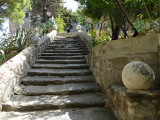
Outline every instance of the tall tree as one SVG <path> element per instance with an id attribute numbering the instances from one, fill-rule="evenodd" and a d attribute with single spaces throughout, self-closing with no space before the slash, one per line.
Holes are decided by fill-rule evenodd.
<path id="1" fill-rule="evenodd" d="M 66 24 L 65 29 L 65 30 L 70 29 L 68 30 L 72 29 L 73 26 L 72 23 L 77 23 L 77 18 L 75 14 L 76 13 L 74 13 L 71 11 L 67 10 L 67 8 L 62 5 L 58 7 L 60 8 L 57 10 L 57 14 L 59 14 L 62 18 L 63 19 L 65 24 Z"/>
<path id="2" fill-rule="evenodd" d="M 23 19 L 25 16 L 25 11 L 27 11 L 31 10 L 31 7 L 30 0 L 2 0 L 0 3 L 0 18 L 8 18 L 14 23 L 19 24 L 23 24 Z"/>
<path id="3" fill-rule="evenodd" d="M 86 16 L 93 19 L 100 20 L 101 17 L 107 17 L 111 20 L 110 21 L 112 32 L 112 40 L 118 39 L 118 37 L 121 29 L 123 31 L 124 35 L 124 37 L 129 37 L 129 34 L 128 36 L 127 31 L 133 29 L 134 31 L 133 37 L 137 36 L 138 32 L 137 28 L 133 25 L 134 21 L 136 21 L 138 15 L 140 14 L 144 17 L 142 17 L 143 20 L 147 20 L 149 19 L 146 11 L 142 3 L 142 0 L 98 0 L 100 1 L 94 0 L 74 0 L 79 2 L 85 7 L 85 11 L 84 12 Z M 145 2 L 146 6 L 148 9 L 148 14 L 149 12 L 153 20 L 157 19 L 159 17 L 158 15 L 158 11 L 155 10 L 159 7 L 156 6 L 160 3 L 156 0 L 146 0 Z"/>
<path id="4" fill-rule="evenodd" d="M 53 16 L 54 18 L 57 17 L 58 17 L 57 10 L 58 12 L 60 5 L 61 7 L 61 3 L 63 3 L 63 0 L 32 0 L 32 14 L 33 16 L 37 15 L 37 14 L 41 16 L 42 19 L 43 17 L 42 22 L 46 23 L 48 21 L 49 17 Z"/>

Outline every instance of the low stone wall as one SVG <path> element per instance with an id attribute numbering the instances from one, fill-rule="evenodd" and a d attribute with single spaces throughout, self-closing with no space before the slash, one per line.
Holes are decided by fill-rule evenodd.
<path id="1" fill-rule="evenodd" d="M 155 91 L 149 90 L 151 91 L 145 90 L 127 90 L 126 87 L 125 87 L 121 85 L 112 85 L 108 90 L 111 92 L 108 92 L 108 96 L 110 96 L 108 99 L 109 103 L 111 107 L 110 108 L 113 112 L 117 120 L 159 120 L 160 118 L 160 91 Z"/>
<path id="2" fill-rule="evenodd" d="M 125 65 L 132 61 L 138 60 L 146 63 L 150 65 L 154 71 L 156 76 L 156 81 L 159 83 L 159 56 L 159 34 L 152 34 L 150 35 L 133 38 L 122 40 L 110 41 L 103 43 L 99 44 L 99 45 L 94 47 L 91 51 L 92 51 L 90 55 L 88 56 L 89 58 L 88 62 L 89 62 L 90 67 L 95 77 L 98 84 L 102 87 L 104 91 L 107 91 L 107 87 L 113 84 L 122 84 L 121 75 L 123 69 Z M 91 41 L 84 34 L 80 33 L 84 41 Z M 89 42 L 85 42 L 86 44 L 90 44 L 86 46 L 89 46 L 92 44 Z"/>
<path id="3" fill-rule="evenodd" d="M 89 51 L 93 51 L 88 56 L 88 62 L 96 80 L 96 81 L 101 87 L 105 95 L 106 99 L 106 107 L 109 107 L 113 112 L 118 119 L 118 120 L 136 120 L 132 117 L 135 115 L 131 115 L 129 119 L 125 116 L 129 116 L 130 114 L 129 112 L 127 113 L 124 112 L 125 115 L 121 115 L 122 110 L 124 106 L 121 106 L 122 102 L 121 103 L 121 99 L 123 99 L 123 93 L 119 92 L 117 95 L 117 91 L 112 89 L 111 88 L 112 85 L 120 85 L 124 86 L 122 82 L 122 78 L 121 76 L 124 66 L 130 62 L 135 61 L 141 61 L 147 63 L 152 68 L 154 72 L 156 77 L 156 81 L 152 89 L 157 90 L 159 91 L 160 87 L 160 50 L 159 52 L 160 44 L 160 34 L 149 34 L 151 35 L 142 36 L 134 38 L 125 39 L 113 41 L 109 41 L 98 45 L 93 48 Z M 139 109 L 140 114 L 143 116 L 150 113 L 144 113 L 143 110 L 148 108 L 146 108 L 142 103 L 138 103 L 133 109 Z M 85 36 L 88 36 L 81 33 L 79 33 L 82 39 L 86 44 L 90 44 L 86 46 L 91 46 L 91 41 Z M 136 118 L 137 120 L 145 120 L 140 117 L 138 118 L 138 114 Z M 127 104 L 134 104 L 134 101 L 131 99 L 130 103 Z M 155 105 L 154 102 L 154 98 L 152 102 L 151 100 L 151 105 Z M 143 98 L 139 100 L 141 101 L 145 101 L 145 98 L 141 97 Z M 125 97 L 124 100 L 125 102 L 129 99 Z M 120 105 L 120 106 L 115 108 L 115 104 Z M 157 95 L 155 99 L 159 99 Z M 150 97 L 146 98 L 150 100 Z M 116 101 L 120 101 L 117 104 Z M 146 104 L 149 106 L 149 103 Z M 152 107 L 155 108 L 156 106 Z"/>
<path id="4" fill-rule="evenodd" d="M 93 39 L 84 32 L 77 32 L 77 33 L 84 42 L 86 45 L 89 51 L 92 52 L 92 43 L 91 40 Z"/>
<path id="5" fill-rule="evenodd" d="M 36 61 L 38 55 L 42 53 L 46 46 L 53 40 L 56 35 L 56 31 L 52 31 L 52 32 L 40 39 L 37 46 L 33 45 L 31 45 L 25 49 L 17 55 L 5 63 L 1 66 L 0 67 L 0 110 L 1 112 L 2 103 L 7 101 L 11 98 L 10 97 L 14 92 L 15 87 L 20 83 L 20 78 L 26 75 L 27 72 L 30 68 L 35 62 L 35 59 Z"/>

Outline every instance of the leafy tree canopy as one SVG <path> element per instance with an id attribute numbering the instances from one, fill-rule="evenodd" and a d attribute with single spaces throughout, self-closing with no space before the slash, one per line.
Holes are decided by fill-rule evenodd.
<path id="1" fill-rule="evenodd" d="M 13 23 L 22 24 L 23 24 L 23 18 L 25 17 L 25 13 L 23 12 L 31 10 L 31 4 L 30 0 L 2 0 L 2 2 L 0 4 L 0 18 L 9 18 Z"/>

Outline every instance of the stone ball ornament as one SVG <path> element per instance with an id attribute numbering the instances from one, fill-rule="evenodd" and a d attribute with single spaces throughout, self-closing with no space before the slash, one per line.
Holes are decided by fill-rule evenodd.
<path id="1" fill-rule="evenodd" d="M 53 26 L 53 30 L 57 30 L 58 28 L 58 27 L 55 23 Z"/>
<path id="2" fill-rule="evenodd" d="M 78 30 L 76 31 L 81 31 L 81 25 L 77 25 L 76 29 Z"/>
<path id="3" fill-rule="evenodd" d="M 122 81 L 125 86 L 129 89 L 133 89 L 140 90 L 150 89 L 152 87 L 155 80 L 155 75 L 151 67 L 145 63 L 140 61 L 133 61 L 135 62 L 131 62 L 126 65 L 123 69 L 122 74 Z"/>

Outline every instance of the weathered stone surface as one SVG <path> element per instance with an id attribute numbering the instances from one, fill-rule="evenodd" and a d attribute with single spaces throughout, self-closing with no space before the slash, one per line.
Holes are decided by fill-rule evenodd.
<path id="1" fill-rule="evenodd" d="M 29 76 L 39 76 L 37 75 L 42 76 L 46 76 L 44 75 L 50 76 L 54 76 L 52 75 L 59 76 L 72 76 L 73 75 L 74 76 L 79 75 L 77 76 L 82 75 L 92 75 L 92 72 L 91 71 L 87 69 L 88 70 L 84 69 L 32 69 L 28 71 L 27 74 Z"/>
<path id="2" fill-rule="evenodd" d="M 160 111 L 160 107 L 156 107 L 160 105 L 159 101 L 160 99 L 160 90 L 129 90 L 125 87 L 122 85 L 114 85 L 109 89 L 108 90 L 109 92 L 107 93 L 109 97 L 108 101 L 110 105 L 110 107 L 113 112 L 115 116 L 118 120 L 136 120 L 159 120 L 159 115 L 158 111 Z"/>
<path id="3" fill-rule="evenodd" d="M 84 55 L 82 53 L 42 53 L 43 56 L 73 56 Z"/>
<path id="4" fill-rule="evenodd" d="M 49 60 L 43 59 L 39 59 L 35 61 L 37 62 L 35 63 L 50 63 L 55 64 L 53 63 L 63 64 L 67 64 L 65 63 L 69 64 L 73 64 L 74 63 L 79 64 L 83 64 L 87 63 L 87 60 L 74 60 L 66 59 L 62 60 L 64 59 L 60 60 Z"/>
<path id="5" fill-rule="evenodd" d="M 155 78 L 155 76 L 153 71 L 151 67 L 145 63 L 140 61 L 133 61 L 135 62 L 131 62 L 127 64 L 124 68 L 122 72 L 122 80 L 125 86 L 129 89 L 147 89 L 151 88 L 154 82 Z"/>
<path id="6" fill-rule="evenodd" d="M 36 57 L 39 52 L 42 48 L 41 48 L 38 46 L 31 45 L 25 49 L 17 55 L 5 63 L 0 67 L 0 89 L 0 112 L 1 110 L 1 104 L 9 99 L 11 98 L 9 97 L 13 94 L 15 87 L 19 84 L 20 80 L 20 76 L 21 77 L 25 76 L 27 72 L 34 63 L 35 63 Z M 48 37 L 51 41 L 55 35 L 55 34 L 50 33 Z M 47 45 L 45 42 L 47 41 L 43 39 L 42 42 L 40 38 L 41 43 L 38 45 L 42 45 L 44 42 Z M 46 42 L 49 43 L 49 41 Z"/>
<path id="7" fill-rule="evenodd" d="M 92 94 L 88 94 L 70 95 L 60 95 L 62 96 L 54 95 L 50 95 L 32 96 L 14 95 L 14 96 L 10 98 L 12 99 L 4 104 L 2 109 L 6 111 L 27 111 L 42 110 L 64 108 L 76 108 L 74 107 L 80 108 L 97 107 L 103 107 L 104 105 L 104 98 L 102 94 L 100 93 L 94 93 Z"/>
<path id="8" fill-rule="evenodd" d="M 58 31 L 54 30 L 48 34 L 47 35 L 42 37 L 38 42 L 38 45 L 40 45 L 46 42 L 48 39 L 52 42 L 54 39 L 57 33 L 57 32 Z"/>
<path id="9" fill-rule="evenodd" d="M 36 47 L 34 46 L 30 46 L 24 50 L 19 54 L 14 57 L 5 63 L 0 67 L 0 98 L 0 107 L 1 109 L 1 104 L 6 101 L 10 99 L 10 97 L 13 93 L 15 91 L 13 91 L 15 87 L 19 83 L 20 79 L 20 77 L 26 75 L 27 71 L 29 70 L 31 65 L 34 63 L 35 59 L 35 55 Z"/>
<path id="10" fill-rule="evenodd" d="M 67 50 L 65 51 L 72 50 L 87 50 L 87 48 L 76 48 L 78 47 L 72 48 L 56 48 L 50 47 L 46 47 L 45 51 L 46 50 Z"/>
<path id="11" fill-rule="evenodd" d="M 28 37 L 28 42 L 27 40 L 28 44 L 37 44 L 39 39 L 35 34 L 30 34 Z"/>
<path id="12" fill-rule="evenodd" d="M 89 65 L 87 64 L 36 64 L 32 65 L 32 68 L 46 68 L 59 69 L 89 69 Z"/>
<path id="13" fill-rule="evenodd" d="M 55 77 L 51 76 L 31 76 L 33 77 L 26 76 L 28 77 L 24 77 L 21 81 L 22 81 L 22 84 L 27 85 L 44 85 L 53 84 L 57 85 L 58 84 L 62 84 L 67 83 L 65 84 L 70 83 L 83 83 L 90 82 L 94 82 L 94 77 L 92 76 L 67 76 L 63 77 L 53 76 Z"/>
<path id="14" fill-rule="evenodd" d="M 136 37 L 123 40 L 111 41 L 106 42 L 98 45 L 93 48 L 92 47 L 91 37 L 87 36 L 86 33 L 82 33 L 78 33 L 90 51 L 93 51 L 85 58 L 88 58 L 88 62 L 95 78 L 97 83 L 101 86 L 108 100 L 106 100 L 106 106 L 111 108 L 114 113 L 114 114 L 118 120 L 149 120 L 156 114 L 153 114 L 151 118 L 151 112 L 150 112 L 147 117 L 147 107 L 141 106 L 141 103 L 139 103 L 139 107 L 135 108 L 136 109 L 128 108 L 127 107 L 126 103 L 128 103 L 125 99 L 124 101 L 125 96 L 125 92 L 122 92 L 127 89 L 121 89 L 119 88 L 114 90 L 118 91 L 120 92 L 113 92 L 110 88 L 111 85 L 117 84 L 122 85 L 122 71 L 125 65 L 133 61 L 142 61 L 148 64 L 152 68 L 154 72 L 156 77 L 155 84 L 153 85 L 153 89 L 159 89 L 160 83 L 160 68 L 159 64 L 160 58 L 159 44 L 160 36 L 159 34 L 151 34 L 144 36 Z M 136 97 L 141 99 L 145 96 L 141 94 L 137 94 L 139 95 L 133 95 Z M 138 109 L 136 114 L 131 117 L 129 116 L 137 109 Z M 137 114 L 140 116 L 141 113 L 143 117 L 133 117 Z M 155 119 L 152 120 L 159 120 L 157 116 L 159 116 L 157 114 Z M 149 110 L 154 112 L 155 113 L 155 110 L 151 109 Z M 121 97 L 116 97 L 117 95 L 118 93 Z M 129 114 L 127 111 L 128 109 L 130 112 Z M 157 98 L 158 100 L 158 96 L 157 94 Z M 156 112 L 158 111 L 160 110 L 156 110 Z M 129 94 L 132 95 L 134 94 Z M 133 102 L 132 105 L 134 104 Z"/>
<path id="15" fill-rule="evenodd" d="M 85 109 L 68 109 L 54 110 L 44 111 L 28 112 L 1 112 L 0 115 L 0 119 L 5 120 L 116 120 L 112 117 L 114 116 L 107 110 L 103 108 L 89 108 Z"/>
<path id="16" fill-rule="evenodd" d="M 74 94 L 90 93 L 101 92 L 101 90 L 99 86 L 95 83 L 80 83 L 74 84 L 76 83 L 71 83 L 73 84 L 69 84 L 55 85 L 39 86 L 32 86 L 34 85 L 26 86 L 22 86 L 21 90 L 22 91 L 17 94 L 32 95 L 59 95 Z"/>
<path id="17" fill-rule="evenodd" d="M 70 50 L 46 50 L 43 52 L 52 53 L 88 53 L 88 51 L 86 50 L 75 50 L 77 49 L 74 50 L 70 49 L 72 50 L 68 49 Z"/>
<path id="18" fill-rule="evenodd" d="M 86 58 L 82 55 L 77 55 L 79 56 L 40 56 L 37 58 L 42 59 L 56 60 L 61 59 L 59 60 L 63 59 L 64 60 L 66 59 L 73 60 L 71 59 L 76 60 L 77 59 L 78 60 Z"/>

